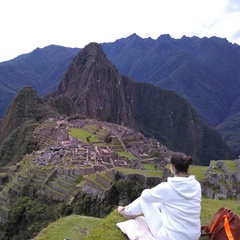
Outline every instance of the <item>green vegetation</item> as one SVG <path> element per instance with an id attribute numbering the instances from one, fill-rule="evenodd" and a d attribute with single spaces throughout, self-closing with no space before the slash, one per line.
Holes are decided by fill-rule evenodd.
<path id="1" fill-rule="evenodd" d="M 208 166 L 204 166 L 192 165 L 194 166 L 190 166 L 188 172 L 190 175 L 194 175 L 199 181 L 203 181 L 204 180 L 206 176 L 205 173 L 208 168 Z M 170 165 L 169 164 L 165 167 L 169 169 L 170 169 Z"/>
<path id="2" fill-rule="evenodd" d="M 95 183 L 100 187 L 105 190 L 109 190 L 107 189 L 109 188 L 99 182 L 97 182 L 96 178 L 96 174 L 89 174 L 86 178 L 90 181 Z"/>
<path id="3" fill-rule="evenodd" d="M 95 128 L 94 127 L 94 126 L 89 125 L 88 127 L 89 131 L 83 130 L 84 129 L 74 128 L 70 128 L 69 131 L 69 135 L 72 135 L 70 136 L 75 137 L 80 139 L 84 142 L 86 143 L 89 142 L 96 144 L 100 146 L 105 144 L 103 141 L 96 137 L 95 133 L 98 132 L 96 133 L 100 134 L 98 133 L 103 134 L 103 130 L 101 128 L 100 130 Z M 129 153 L 121 150 L 122 151 L 116 151 L 120 156 L 129 158 L 130 159 L 136 159 L 136 157 Z M 110 144 L 110 146 L 115 146 L 111 144 Z"/>
<path id="4" fill-rule="evenodd" d="M 124 151 L 120 151 L 122 152 L 116 152 L 122 157 L 126 157 L 130 159 L 136 159 L 136 157 L 129 153 Z"/>
<path id="5" fill-rule="evenodd" d="M 99 222 L 98 218 L 87 217 L 78 215 L 73 215 L 62 218 L 61 218 L 55 222 L 51 223 L 48 227 L 42 230 L 41 231 L 35 239 L 36 240 L 54 240 L 59 239 L 63 240 L 68 238 L 72 240 L 77 239 L 83 239 L 84 236 L 88 234 L 91 229 L 95 227 Z"/>
<path id="6" fill-rule="evenodd" d="M 117 167 L 119 168 L 114 168 L 118 171 L 122 172 L 126 174 L 139 174 L 144 176 L 153 177 L 162 177 L 162 172 L 160 171 L 155 172 L 154 170 L 154 172 L 150 170 L 151 171 L 147 170 L 133 169 L 123 168 Z"/>
<path id="7" fill-rule="evenodd" d="M 234 171 L 237 170 L 237 165 L 234 161 L 230 160 L 225 160 L 223 161 L 225 165 L 229 168 L 230 171 Z"/>
<path id="8" fill-rule="evenodd" d="M 160 170 L 156 168 L 155 170 L 155 165 L 152 163 L 143 163 L 145 164 L 141 164 L 146 170 L 151 171 L 158 171 Z"/>
<path id="9" fill-rule="evenodd" d="M 90 135 L 90 142 L 99 142 L 100 140 L 95 137 L 94 134 L 92 134 L 82 129 L 76 128 L 70 128 L 69 134 L 73 137 L 79 138 L 80 139 L 84 142 L 87 142 L 87 139 Z"/>
<path id="10" fill-rule="evenodd" d="M 116 225 L 116 223 L 124 221 L 127 221 L 123 217 L 119 215 L 116 209 L 109 215 L 109 216 L 101 220 L 99 224 L 94 228 L 91 230 L 89 235 L 83 238 L 85 240 L 96 240 L 100 239 L 104 240 L 113 239 L 120 240 L 124 240 L 128 239 L 120 230 Z"/>
<path id="11" fill-rule="evenodd" d="M 194 175 L 199 181 L 203 181 L 204 180 L 206 176 L 205 173 L 208 167 L 206 166 L 190 166 L 189 169 L 189 173 L 190 175 Z"/>
<path id="12" fill-rule="evenodd" d="M 219 208 L 224 207 L 228 207 L 239 215 L 240 215 L 240 208 L 239 201 L 235 200 L 221 200 L 207 199 L 203 198 L 202 202 L 201 221 L 202 225 L 204 225 L 209 224 L 212 218 Z"/>
<path id="13" fill-rule="evenodd" d="M 232 160 L 223 160 L 222 162 L 228 167 L 230 171 L 234 171 L 237 170 L 237 164 Z M 212 169 L 212 172 L 220 174 L 224 174 L 223 170 L 220 167 Z M 218 163 L 216 162 L 221 162 L 221 160 L 215 161 L 217 160 L 212 160 L 210 163 L 210 167 L 212 167 L 216 165 Z"/>
<path id="14" fill-rule="evenodd" d="M 0 146 L 0 156 L 1 160 L 0 165 L 2 166 L 11 165 L 16 163 L 21 160 L 22 156 L 26 154 L 32 153 L 32 151 L 36 148 L 37 144 L 37 142 L 33 139 L 32 134 L 37 125 L 38 124 L 31 122 L 33 121 L 29 121 L 24 124 L 21 125 L 21 127 L 17 127 L 3 142 Z"/>
<path id="15" fill-rule="evenodd" d="M 81 239 L 85 240 L 92 239 L 110 239 L 127 240 L 126 236 L 116 227 L 116 222 L 125 221 L 116 211 L 116 207 L 119 201 L 118 195 L 124 192 L 128 202 L 133 201 L 141 192 L 146 186 L 146 182 L 143 176 L 152 177 L 159 177 L 157 178 L 149 178 L 147 187 L 155 186 L 158 179 L 162 177 L 162 171 L 155 171 L 154 164 L 147 163 L 143 166 L 148 170 L 142 170 L 117 167 L 113 170 L 120 172 L 119 176 L 127 174 L 127 178 L 123 177 L 114 183 L 114 187 L 110 189 L 96 181 L 96 174 L 85 176 L 89 181 L 93 182 L 105 190 L 109 190 L 104 200 L 96 196 L 93 197 L 85 193 L 78 194 L 68 200 L 69 204 L 64 203 L 52 206 L 47 206 L 38 200 L 27 197 L 19 197 L 12 207 L 10 214 L 10 219 L 13 224 L 21 226 L 21 228 L 17 230 L 18 234 L 16 236 L 27 239 L 29 238 L 28 233 L 33 237 L 41 230 L 38 236 L 35 240 L 42 239 Z M 208 224 L 214 215 L 220 207 L 225 206 L 230 208 L 237 213 L 240 213 L 240 206 L 238 201 L 230 200 L 212 200 L 204 198 L 202 202 L 202 210 L 201 219 L 202 225 Z M 189 173 L 195 175 L 197 179 L 204 180 L 207 167 L 201 166 L 190 166 Z M 20 172 L 22 176 L 26 170 L 32 167 L 31 164 L 32 155 L 26 155 L 22 162 L 19 162 L 21 168 Z M 106 170 L 98 173 L 108 181 L 114 181 L 106 175 Z M 234 169 L 234 163 L 229 160 L 226 164 Z M 79 183 L 83 184 L 82 177 L 80 177 L 76 180 L 75 184 Z M 7 184 L 17 193 L 17 190 L 11 182 Z M 40 171 L 48 174 L 49 169 L 44 168 Z M 7 233 L 7 230 L 0 234 L 0 237 Z M 17 176 L 12 178 L 15 182 Z M 88 216 L 94 216 L 98 218 L 86 217 Z M 16 170 L 14 165 L 11 170 Z M 62 193 L 55 192 L 57 195 Z M 48 226 L 49 222 L 53 223 Z"/>
<path id="16" fill-rule="evenodd" d="M 38 232 L 43 228 L 47 226 L 50 222 L 55 220 L 54 207 L 49 206 L 45 206 L 42 204 L 37 200 L 33 200 L 29 197 L 19 197 L 14 203 L 11 210 L 10 215 L 10 221 L 14 224 L 19 226 L 18 227 L 18 234 L 17 238 L 11 238 L 12 236 L 8 235 L 9 239 L 29 239 L 29 235 L 34 235 Z M 18 225 L 21 221 L 22 225 Z"/>
<path id="17" fill-rule="evenodd" d="M 230 171 L 234 171 L 237 170 L 237 164 L 232 160 L 223 160 L 222 162 L 228 167 Z M 215 165 L 216 165 L 217 161 L 213 160 L 210 162 L 210 165 L 211 167 Z M 218 162 L 221 162 L 221 160 L 218 160 Z"/>
<path id="18" fill-rule="evenodd" d="M 2 172 L 4 173 L 0 173 L 0 178 L 7 178 L 7 176 L 8 176 L 6 172 Z"/>

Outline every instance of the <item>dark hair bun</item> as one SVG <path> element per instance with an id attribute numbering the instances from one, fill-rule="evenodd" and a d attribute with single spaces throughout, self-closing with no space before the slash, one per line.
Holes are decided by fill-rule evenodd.
<path id="1" fill-rule="evenodd" d="M 190 156 L 185 156 L 181 159 L 183 159 L 183 163 L 187 165 L 191 165 L 193 162 L 193 158 Z"/>

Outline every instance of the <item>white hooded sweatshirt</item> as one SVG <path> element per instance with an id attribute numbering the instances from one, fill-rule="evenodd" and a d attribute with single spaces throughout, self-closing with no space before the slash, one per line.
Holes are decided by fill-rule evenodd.
<path id="1" fill-rule="evenodd" d="M 201 225 L 200 221 L 201 203 L 201 187 L 198 181 L 192 175 L 188 177 L 169 177 L 167 182 L 164 182 L 151 189 L 145 189 L 142 193 L 141 198 L 148 202 L 152 202 L 161 203 L 162 220 L 162 224 L 161 233 L 169 240 L 198 240 L 200 236 L 200 231 Z"/>

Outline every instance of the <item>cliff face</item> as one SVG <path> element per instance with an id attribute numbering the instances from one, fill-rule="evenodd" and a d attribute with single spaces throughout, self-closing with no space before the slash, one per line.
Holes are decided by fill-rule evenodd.
<path id="1" fill-rule="evenodd" d="M 50 96 L 55 100 L 64 95 L 67 102 L 72 102 L 72 113 L 79 113 L 89 118 L 93 118 L 125 125 L 139 130 L 149 136 L 156 138 L 168 147 L 175 151 L 182 151 L 196 158 L 199 164 L 207 165 L 210 159 L 229 159 L 233 158 L 231 151 L 221 137 L 219 133 L 206 125 L 201 121 L 196 112 L 187 101 L 173 92 L 146 83 L 134 82 L 128 77 L 121 75 L 116 68 L 107 58 L 99 44 L 91 43 L 84 48 L 76 57 L 63 77 L 56 91 Z M 69 111 L 64 113 L 69 114 Z"/>
<path id="2" fill-rule="evenodd" d="M 197 160 L 196 163 L 199 164 L 208 165 L 210 159 L 233 159 L 233 156 L 227 145 L 222 138 L 218 131 L 208 126 L 201 120 L 196 112 L 188 102 L 171 91 L 164 90 L 146 83 L 135 83 L 126 79 L 124 88 L 126 91 L 126 99 L 129 100 L 135 121 L 139 130 L 145 134 L 156 138 L 167 146 L 175 151 L 182 151 L 192 156 Z"/>

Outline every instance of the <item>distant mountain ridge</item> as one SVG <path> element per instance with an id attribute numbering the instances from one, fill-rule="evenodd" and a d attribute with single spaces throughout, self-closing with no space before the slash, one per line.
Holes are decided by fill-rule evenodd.
<path id="1" fill-rule="evenodd" d="M 81 49 L 73 48 L 69 48 L 53 45 L 51 45 L 41 49 L 38 48 L 28 54 L 24 54 L 17 57 L 15 59 L 0 63 L 0 120 L 4 115 L 8 106 L 15 96 L 22 88 L 26 86 L 30 86 L 34 87 L 39 95 L 42 96 L 55 89 L 59 81 L 64 73 L 67 69 L 73 58 L 77 53 Z"/>
<path id="2" fill-rule="evenodd" d="M 102 46 L 107 56 L 116 66 L 122 74 L 130 76 L 133 80 L 151 83 L 173 91 L 188 99 L 206 123 L 215 126 L 222 122 L 226 118 L 238 112 L 235 105 L 238 105 L 239 91 L 235 89 L 236 84 L 240 77 L 240 46 L 229 43 L 226 39 L 222 39 L 215 37 L 210 38 L 186 37 L 185 36 L 180 39 L 174 39 L 167 35 L 161 35 L 157 40 L 149 39 L 143 39 L 134 34 L 127 38 L 118 40 L 113 43 L 103 43 Z"/>

